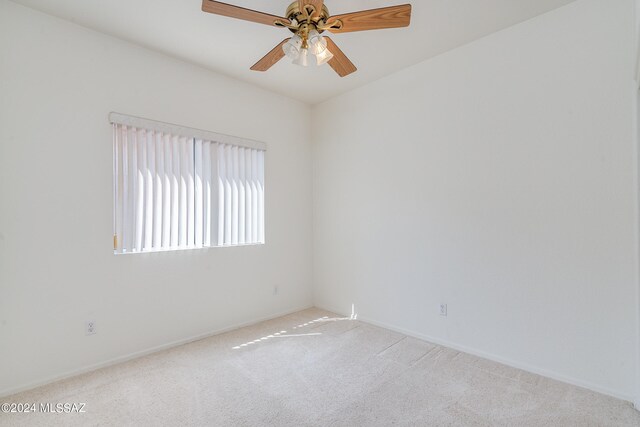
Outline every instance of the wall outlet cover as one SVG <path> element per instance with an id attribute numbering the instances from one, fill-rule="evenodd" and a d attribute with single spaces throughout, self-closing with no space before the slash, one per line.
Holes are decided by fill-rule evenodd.
<path id="1" fill-rule="evenodd" d="M 442 316 L 447 316 L 447 304 L 445 303 L 441 303 L 439 307 L 439 314 Z"/>
<path id="2" fill-rule="evenodd" d="M 85 322 L 85 335 L 91 335 L 96 333 L 96 322 L 93 320 L 88 320 L 86 321 Z"/>

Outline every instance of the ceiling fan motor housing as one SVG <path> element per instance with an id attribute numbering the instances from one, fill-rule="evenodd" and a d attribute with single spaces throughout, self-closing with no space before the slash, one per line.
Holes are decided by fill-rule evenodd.
<path id="1" fill-rule="evenodd" d="M 300 9 L 298 1 L 294 1 L 288 7 L 285 15 L 290 21 L 294 20 L 300 24 L 310 24 L 316 26 L 320 22 L 326 22 L 330 16 L 328 8 L 323 3 L 322 9 L 316 16 L 312 17 L 308 11 L 304 11 Z M 296 31 L 294 28 L 290 28 L 291 31 L 295 33 Z M 316 28 L 320 32 L 324 31 L 324 29 Z M 305 6 L 313 8 L 312 4 Z"/>

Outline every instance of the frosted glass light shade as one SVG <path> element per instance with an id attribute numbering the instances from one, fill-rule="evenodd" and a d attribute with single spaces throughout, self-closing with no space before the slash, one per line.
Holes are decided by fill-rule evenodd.
<path id="1" fill-rule="evenodd" d="M 312 53 L 316 55 L 322 52 L 326 49 L 327 44 L 325 39 L 321 37 L 316 38 L 313 42 L 310 42 L 311 48 Z"/>
<path id="2" fill-rule="evenodd" d="M 323 38 L 317 30 L 311 30 L 308 35 L 309 44 L 312 46 L 319 42 L 320 42 L 324 39 Z"/>
<path id="3" fill-rule="evenodd" d="M 308 53 L 308 49 L 304 48 L 302 48 L 301 50 L 300 48 L 300 53 L 297 58 L 293 61 L 293 64 L 299 65 L 304 67 L 308 66 L 308 57 L 307 59 Z"/>
<path id="4" fill-rule="evenodd" d="M 319 66 L 324 64 L 331 60 L 332 59 L 334 55 L 325 47 L 323 51 L 321 52 L 316 54 L 317 65 Z"/>
<path id="5" fill-rule="evenodd" d="M 333 58 L 333 54 L 327 49 L 327 41 L 316 31 L 314 30 L 309 33 L 309 39 L 310 49 L 312 53 L 316 56 L 317 66 L 321 65 L 327 62 Z"/>
<path id="6" fill-rule="evenodd" d="M 300 49 L 302 44 L 302 39 L 298 35 L 294 35 L 288 42 L 283 45 L 282 49 L 286 56 L 291 59 L 295 60 L 299 57 L 300 53 Z"/>

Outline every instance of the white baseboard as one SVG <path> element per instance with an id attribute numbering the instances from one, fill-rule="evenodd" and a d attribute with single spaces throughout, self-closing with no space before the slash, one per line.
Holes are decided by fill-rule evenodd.
<path id="1" fill-rule="evenodd" d="M 290 314 L 311 308 L 314 305 L 307 305 L 302 307 L 289 310 L 235 324 L 216 330 L 183 339 L 177 340 L 143 350 L 116 357 L 108 360 L 89 365 L 51 376 L 19 386 L 0 390 L 0 397 L 4 397 L 62 380 L 99 369 L 134 359 L 167 349 L 175 347 L 248 326 Z"/>
<path id="2" fill-rule="evenodd" d="M 583 388 L 633 403 L 636 408 L 640 410 L 640 398 L 636 399 L 632 396 L 595 384 L 568 376 L 549 370 L 516 361 L 459 344 L 406 329 L 370 318 L 364 317 L 358 314 L 357 320 L 407 335 L 416 338 L 490 360 L 515 368 L 546 377 L 555 380 Z M 345 316 L 350 315 L 341 310 L 316 304 L 316 308 L 321 309 Z"/>
<path id="3" fill-rule="evenodd" d="M 522 363 L 442 339 L 434 337 L 358 315 L 357 319 L 366 323 L 385 328 L 409 336 L 440 345 L 497 362 L 509 366 L 573 385 L 584 388 L 633 403 L 634 407 L 640 411 L 640 398 L 635 398 L 601 386 L 541 368 Z M 311 308 L 312 304 L 302 307 L 288 310 L 271 315 L 253 319 L 187 338 L 178 340 L 79 368 L 16 387 L 0 390 L 0 397 L 4 397 L 102 368 L 110 366 L 160 351 L 189 343 L 251 325 Z M 342 310 L 325 306 L 316 305 L 315 307 L 348 317 L 352 313 L 347 313 Z"/>

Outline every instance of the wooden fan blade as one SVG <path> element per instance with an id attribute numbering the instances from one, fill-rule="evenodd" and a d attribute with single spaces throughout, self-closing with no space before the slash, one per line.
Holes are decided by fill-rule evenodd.
<path id="1" fill-rule="evenodd" d="M 310 17 L 315 18 L 319 16 L 322 10 L 324 0 L 298 0 L 298 5 L 300 10 L 302 11 L 306 5 L 312 5 L 314 8 L 314 13 Z"/>
<path id="2" fill-rule="evenodd" d="M 338 33 L 360 31 L 381 29 L 403 27 L 409 26 L 411 15 L 411 4 L 400 5 L 382 8 L 362 11 L 332 16 L 327 20 L 327 25 L 330 25 L 338 20 L 342 22 L 342 27 L 338 28 L 330 28 L 327 30 L 333 33 Z"/>
<path id="3" fill-rule="evenodd" d="M 290 25 L 289 19 L 256 11 L 212 0 L 203 0 L 202 7 L 202 11 L 215 14 L 244 20 L 263 24 L 273 26 L 276 21 L 280 21 Z"/>
<path id="4" fill-rule="evenodd" d="M 285 56 L 282 46 L 291 39 L 290 38 L 286 38 L 262 58 L 251 67 L 250 69 L 254 71 L 266 71 Z"/>
<path id="5" fill-rule="evenodd" d="M 340 77 L 344 77 L 358 70 L 355 66 L 340 49 L 330 38 L 325 36 L 324 38 L 327 42 L 327 47 L 334 56 L 328 63 L 331 67 Z"/>

